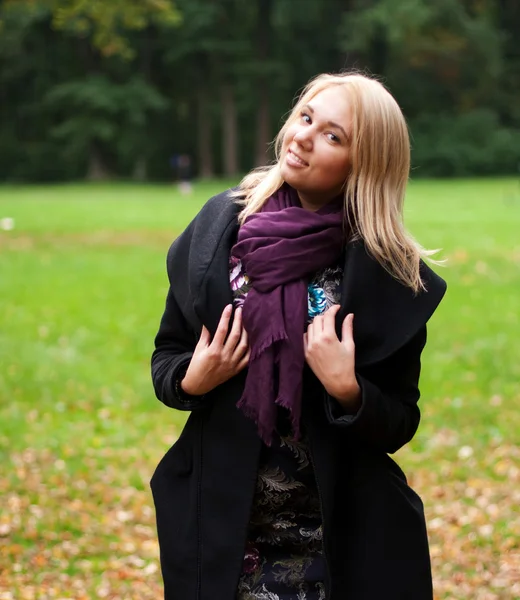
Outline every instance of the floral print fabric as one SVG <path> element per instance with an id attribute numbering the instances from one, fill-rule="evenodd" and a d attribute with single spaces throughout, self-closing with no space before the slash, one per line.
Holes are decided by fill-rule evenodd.
<path id="1" fill-rule="evenodd" d="M 249 526 L 248 537 L 242 570 L 238 586 L 236 600 L 325 600 L 324 584 L 326 568 L 322 547 L 322 529 L 320 501 L 305 430 L 301 440 L 297 442 L 288 437 L 289 426 L 281 410 L 276 436 L 271 447 L 263 446 Z M 308 285 L 308 323 L 340 300 L 342 267 L 337 266 L 327 268 L 318 273 Z M 231 257 L 229 266 L 230 280 L 235 306 L 241 306 L 251 288 L 251 283 L 238 259 Z"/>
<path id="2" fill-rule="evenodd" d="M 295 442 L 281 435 L 269 448 L 263 447 L 249 527 L 249 532 L 242 572 L 238 588 L 237 600 L 324 600 L 325 563 L 322 551 L 322 532 L 320 502 L 306 441 Z"/>
<path id="3" fill-rule="evenodd" d="M 338 265 L 337 266 L 325 268 L 316 275 L 308 285 L 308 322 L 312 322 L 314 317 L 324 312 L 333 305 L 340 302 L 341 288 L 341 283 L 343 275 L 342 266 Z M 231 255 L 229 263 L 230 279 L 231 288 L 233 293 L 233 302 L 235 307 L 242 306 L 248 293 L 252 286 L 249 277 L 243 271 L 241 261 Z"/>
<path id="4" fill-rule="evenodd" d="M 312 322 L 315 316 L 321 314 L 335 304 L 340 303 L 341 290 L 341 286 L 343 271 L 341 266 L 327 268 L 317 274 L 308 286 L 308 322 Z"/>
<path id="5" fill-rule="evenodd" d="M 242 264 L 240 260 L 232 256 L 231 255 L 229 264 L 231 289 L 233 293 L 233 303 L 237 308 L 243 305 L 245 299 L 251 287 L 250 281 L 247 275 L 242 271 Z"/>

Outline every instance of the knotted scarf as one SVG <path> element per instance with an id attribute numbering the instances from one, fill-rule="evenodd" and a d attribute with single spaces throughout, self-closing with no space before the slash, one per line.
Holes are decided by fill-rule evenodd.
<path id="1" fill-rule="evenodd" d="M 344 244 L 342 198 L 335 199 L 315 212 L 303 208 L 294 189 L 285 184 L 266 202 L 261 212 L 249 216 L 239 231 L 238 240 L 231 251 L 232 255 L 241 260 L 243 269 L 250 280 L 251 287 L 243 306 L 243 324 L 248 334 L 251 352 L 244 391 L 237 405 L 247 416 L 255 421 L 260 436 L 267 445 L 271 445 L 277 419 L 277 405 L 287 409 L 294 439 L 299 439 L 304 359 L 303 336 L 307 322 L 308 308 L 308 281 L 316 272 L 333 264 L 339 259 Z"/>

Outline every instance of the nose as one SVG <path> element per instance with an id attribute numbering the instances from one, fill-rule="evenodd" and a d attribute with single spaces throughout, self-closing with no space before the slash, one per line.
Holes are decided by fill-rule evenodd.
<path id="1" fill-rule="evenodd" d="M 293 140 L 299 145 L 306 150 L 310 150 L 312 148 L 313 140 L 313 135 L 310 127 L 305 127 L 296 132 L 294 136 L 293 135 Z"/>

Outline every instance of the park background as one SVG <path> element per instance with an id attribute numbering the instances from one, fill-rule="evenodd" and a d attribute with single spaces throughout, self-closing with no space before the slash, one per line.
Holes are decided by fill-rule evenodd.
<path id="1" fill-rule="evenodd" d="M 401 104 L 411 130 L 413 166 L 404 219 L 409 229 L 428 248 L 439 248 L 447 266 L 437 269 L 448 282 L 448 294 L 431 321 L 421 380 L 422 423 L 415 439 L 395 456 L 425 501 L 437 599 L 507 600 L 520 599 L 520 305 L 520 4 L 515 0 L 302 0 L 2 0 L 0 10 L 0 600 L 95 599 L 144 600 L 162 597 L 153 508 L 148 482 L 158 461 L 179 434 L 185 415 L 166 409 L 153 396 L 148 363 L 167 291 L 165 257 L 168 246 L 210 196 L 237 183 L 244 172 L 271 159 L 269 145 L 300 88 L 315 74 L 353 68 L 379 76 Z M 179 184 L 178 156 L 189 156 L 193 183 L 191 195 Z"/>

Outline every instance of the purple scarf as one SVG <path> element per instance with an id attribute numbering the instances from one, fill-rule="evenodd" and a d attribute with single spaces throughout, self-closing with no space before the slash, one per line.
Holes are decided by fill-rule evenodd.
<path id="1" fill-rule="evenodd" d="M 343 219 L 342 202 L 334 201 L 314 212 L 302 208 L 295 190 L 284 184 L 266 203 L 261 212 L 249 216 L 239 231 L 237 242 L 231 251 L 232 255 L 242 261 L 243 269 L 250 279 L 251 287 L 243 307 L 243 323 L 249 337 L 251 354 L 244 391 L 237 405 L 247 416 L 256 422 L 260 436 L 267 445 L 271 444 L 277 418 L 277 404 L 288 410 L 294 437 L 299 439 L 303 372 L 304 362 L 303 335 L 306 327 L 308 311 L 307 287 L 309 277 L 338 260 L 343 246 Z"/>

